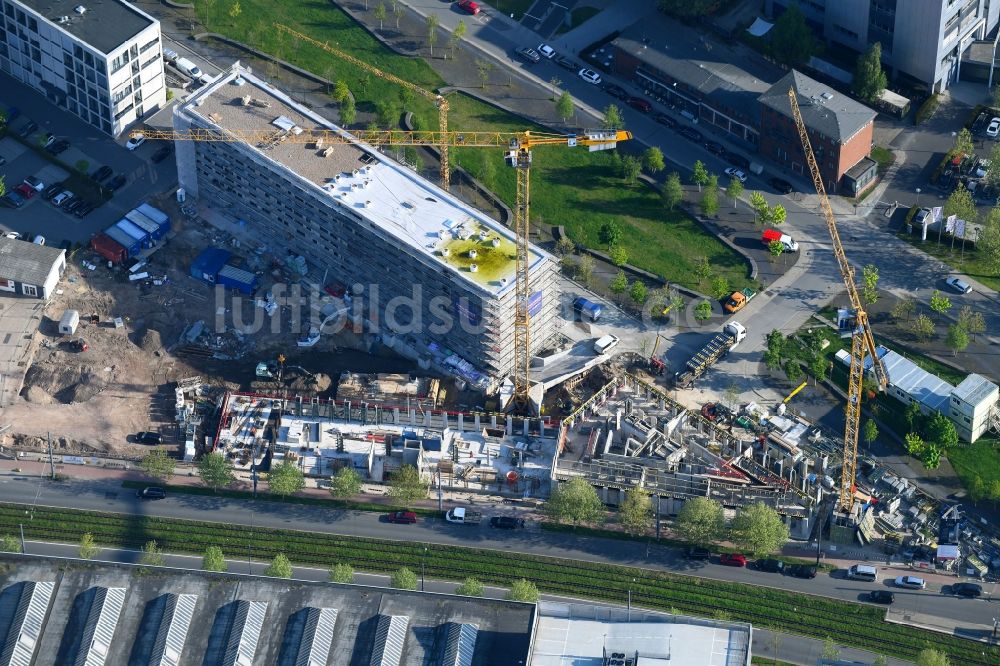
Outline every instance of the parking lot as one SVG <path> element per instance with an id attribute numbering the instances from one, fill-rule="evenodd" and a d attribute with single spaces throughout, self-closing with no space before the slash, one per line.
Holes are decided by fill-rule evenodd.
<path id="1" fill-rule="evenodd" d="M 42 235 L 47 244 L 57 246 L 69 243 L 86 243 L 93 234 L 113 224 L 138 203 L 153 195 L 172 188 L 176 182 L 176 170 L 172 155 L 157 164 L 150 159 L 160 146 L 148 141 L 133 152 L 125 149 L 125 138 L 117 140 L 84 123 L 73 115 L 54 106 L 39 93 L 0 73 L 0 103 L 10 118 L 6 135 L 0 142 L 0 174 L 4 176 L 7 192 L 13 191 L 28 177 L 33 177 L 44 186 L 29 198 L 22 196 L 20 207 L 12 207 L 9 200 L 0 209 L 0 231 L 20 233 L 26 240 Z M 64 207 L 58 207 L 45 200 L 45 191 L 61 181 L 76 197 L 62 201 Z M 91 203 L 95 207 L 82 218 L 65 210 L 75 199 Z M 49 135 L 68 144 L 56 156 L 42 146 Z M 112 171 L 98 184 L 92 176 L 105 166 Z M 112 194 L 107 187 L 118 178 L 120 185 Z M 112 196 L 106 202 L 101 194 Z M 53 197 L 59 192 L 49 190 Z"/>

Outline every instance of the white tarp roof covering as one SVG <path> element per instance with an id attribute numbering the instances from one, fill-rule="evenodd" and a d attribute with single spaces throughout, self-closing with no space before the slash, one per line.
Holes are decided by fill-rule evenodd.
<path id="1" fill-rule="evenodd" d="M 773 26 L 773 24 L 759 17 L 757 17 L 752 25 L 747 28 L 747 32 L 756 37 L 762 37 L 769 32 L 769 31 Z"/>

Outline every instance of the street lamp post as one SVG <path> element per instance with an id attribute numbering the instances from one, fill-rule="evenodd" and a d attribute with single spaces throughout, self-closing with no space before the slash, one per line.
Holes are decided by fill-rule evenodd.
<path id="1" fill-rule="evenodd" d="M 423 553 L 423 556 L 421 560 L 421 591 L 423 592 L 425 589 L 425 562 L 428 550 L 425 545 Z"/>

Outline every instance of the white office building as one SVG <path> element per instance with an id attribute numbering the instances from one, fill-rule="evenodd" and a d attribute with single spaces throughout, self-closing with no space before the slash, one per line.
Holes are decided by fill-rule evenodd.
<path id="1" fill-rule="evenodd" d="M 0 70 L 42 93 L 54 104 L 75 114 L 88 123 L 116 137 L 137 120 L 165 105 L 166 95 L 159 21 L 123 0 L 0 0 Z"/>
<path id="2" fill-rule="evenodd" d="M 970 442 L 974 442 L 996 424 L 998 404 L 1000 397 L 1000 387 L 979 374 L 971 374 L 952 391 L 950 398 L 950 415 L 955 424 L 961 439 Z"/>

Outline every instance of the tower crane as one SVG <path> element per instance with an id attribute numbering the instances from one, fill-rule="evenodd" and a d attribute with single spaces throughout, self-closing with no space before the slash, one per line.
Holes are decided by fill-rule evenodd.
<path id="1" fill-rule="evenodd" d="M 517 186 L 514 219 L 516 280 L 514 334 L 514 408 L 523 411 L 529 406 L 530 330 L 529 299 L 531 294 L 529 269 L 530 169 L 532 162 L 532 149 L 539 146 L 587 147 L 591 151 L 614 149 L 618 142 L 632 139 L 631 133 L 624 130 L 589 130 L 579 134 L 538 133 L 529 131 L 511 132 L 485 132 L 366 130 L 350 132 L 324 129 L 304 130 L 298 133 L 283 130 L 247 131 L 216 128 L 191 128 L 184 130 L 168 130 L 146 129 L 132 132 L 131 136 L 142 135 L 151 140 L 242 142 L 262 148 L 280 143 L 314 143 L 318 146 L 361 142 L 376 146 L 393 145 L 505 148 L 505 164 L 515 169 Z"/>
<path id="2" fill-rule="evenodd" d="M 860 427 L 862 389 L 866 356 L 870 357 L 877 384 L 882 391 L 886 386 L 888 379 L 886 370 L 876 351 L 876 346 L 867 315 L 857 289 L 854 271 L 847 258 L 839 234 L 835 217 L 825 190 L 822 178 L 800 110 L 795 89 L 790 87 L 788 94 L 791 109 L 805 156 L 832 242 L 833 251 L 846 287 L 856 323 L 851 339 L 851 360 L 848 385 L 848 399 L 846 409 L 846 424 L 843 448 L 843 464 L 840 481 L 838 508 L 840 512 L 849 515 L 853 508 L 857 461 L 858 438 Z"/>
<path id="3" fill-rule="evenodd" d="M 276 29 L 319 48 L 330 54 L 378 77 L 398 85 L 430 100 L 435 104 L 438 110 L 439 131 L 445 134 L 448 130 L 448 122 L 449 104 L 446 98 L 439 94 L 427 90 L 417 85 L 378 68 L 352 55 L 293 29 L 281 23 L 275 25 Z M 449 142 L 444 141 L 434 146 L 439 150 L 440 178 L 443 189 L 450 190 Z"/>

